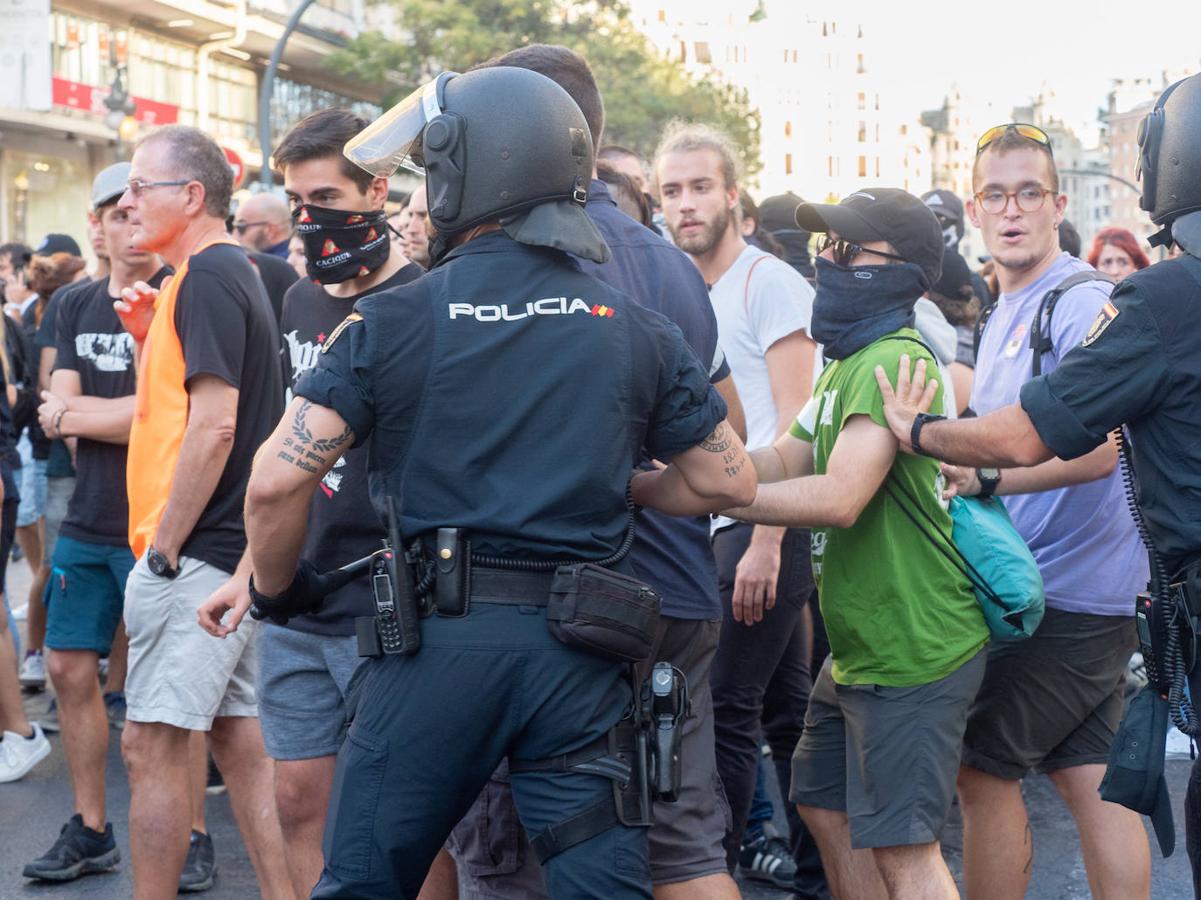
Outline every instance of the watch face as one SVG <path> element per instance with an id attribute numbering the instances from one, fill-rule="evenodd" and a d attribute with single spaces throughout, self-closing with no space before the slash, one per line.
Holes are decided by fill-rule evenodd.
<path id="1" fill-rule="evenodd" d="M 1000 471 L 995 468 L 981 468 L 979 471 L 979 477 L 991 481 L 1000 479 Z"/>

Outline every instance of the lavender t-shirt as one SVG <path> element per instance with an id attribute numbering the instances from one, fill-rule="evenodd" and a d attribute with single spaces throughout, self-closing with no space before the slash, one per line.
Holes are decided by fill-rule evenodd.
<path id="1" fill-rule="evenodd" d="M 1135 595 L 1145 588 L 1148 575 L 1147 558 L 1129 512 L 1119 469 L 1108 477 L 1094 482 L 1039 493 L 1007 496 L 1003 498 L 1015 526 L 1028 543 L 1044 578 L 1047 605 L 1058 610 L 1105 615 L 1133 615 Z M 1032 351 L 1029 346 L 1029 329 L 1043 295 L 1076 272 L 1088 270 L 1088 265 L 1064 252 L 1033 284 L 1013 293 L 1002 293 L 981 341 L 972 392 L 971 406 L 980 416 L 1018 401 L 1020 388 L 1032 375 Z M 1051 321 L 1052 351 L 1043 357 L 1042 372 L 1053 372 L 1062 356 L 1080 344 L 1111 293 L 1111 285 L 1098 281 L 1074 287 L 1059 298 Z"/>

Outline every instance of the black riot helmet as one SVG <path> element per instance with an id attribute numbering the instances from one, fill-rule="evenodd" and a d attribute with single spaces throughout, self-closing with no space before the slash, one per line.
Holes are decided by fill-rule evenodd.
<path id="1" fill-rule="evenodd" d="M 510 236 L 521 242 L 555 247 L 602 263 L 609 258 L 609 249 L 583 210 L 593 167 L 594 150 L 586 118 L 571 97 L 554 81 L 536 72 L 512 67 L 491 67 L 463 74 L 443 73 L 399 103 L 346 145 L 345 156 L 375 176 L 391 176 L 401 165 L 425 175 L 430 219 L 439 233 L 430 250 L 435 261 L 449 251 L 452 237 L 476 226 L 496 219 Z"/>
<path id="2" fill-rule="evenodd" d="M 1154 223 L 1164 228 L 1149 240 L 1154 245 L 1169 243 L 1171 224 L 1178 218 L 1201 209 L 1201 75 L 1194 75 L 1171 85 L 1161 94 L 1151 112 L 1143 119 L 1138 131 L 1139 157 L 1139 176 L 1142 186 L 1141 208 L 1149 213 Z"/>

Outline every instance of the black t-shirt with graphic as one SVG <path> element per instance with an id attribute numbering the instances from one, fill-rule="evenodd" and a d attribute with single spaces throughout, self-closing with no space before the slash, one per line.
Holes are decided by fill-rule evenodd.
<path id="1" fill-rule="evenodd" d="M 279 331 L 263 283 L 241 247 L 218 243 L 191 257 L 176 299 L 175 326 L 185 362 L 185 380 L 188 384 L 199 375 L 214 375 L 238 390 L 234 445 L 213 493 L 180 553 L 231 573 L 235 570 L 246 545 L 243 506 L 254 454 L 281 418 L 283 389 L 278 361 Z"/>
<path id="2" fill-rule="evenodd" d="M 318 485 L 310 509 L 307 533 L 302 555 L 323 571 L 345 565 L 378 550 L 386 533 L 371 504 L 367 478 L 367 447 L 348 450 Z M 283 365 L 289 400 L 292 386 L 304 372 L 315 366 L 324 341 L 351 312 L 360 297 L 397 287 L 420 277 L 425 272 L 416 264 L 408 264 L 383 283 L 362 294 L 345 298 L 332 297 L 318 284 L 304 278 L 294 284 L 285 295 L 281 324 L 283 339 Z M 371 589 L 365 576 L 328 596 L 320 613 L 291 618 L 288 626 L 311 634 L 354 635 L 354 617 L 374 615 Z"/>
<path id="3" fill-rule="evenodd" d="M 137 389 L 133 340 L 121 323 L 113 307 L 114 296 L 109 293 L 110 280 L 104 277 L 57 299 L 55 321 L 56 370 L 71 370 L 78 373 L 82 395 L 110 399 L 133 395 Z M 61 533 L 76 540 L 115 546 L 128 545 L 126 475 L 127 445 L 79 438 L 76 453 L 77 478 Z M 156 288 L 171 270 L 164 266 L 148 282 Z"/>

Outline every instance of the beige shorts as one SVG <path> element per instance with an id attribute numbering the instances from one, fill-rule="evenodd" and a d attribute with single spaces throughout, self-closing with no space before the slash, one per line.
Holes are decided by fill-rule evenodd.
<path id="1" fill-rule="evenodd" d="M 200 605 L 231 577 L 225 571 L 187 556 L 180 559 L 178 577 L 169 580 L 150 573 L 144 555 L 133 568 L 126 586 L 124 618 L 129 639 L 128 668 L 125 691 L 128 721 L 147 723 L 164 723 L 189 730 L 210 731 L 213 719 L 220 716 L 257 717 L 255 638 L 259 625 L 247 615 L 235 633 L 221 640 L 208 634 L 198 625 L 196 612 Z"/>

